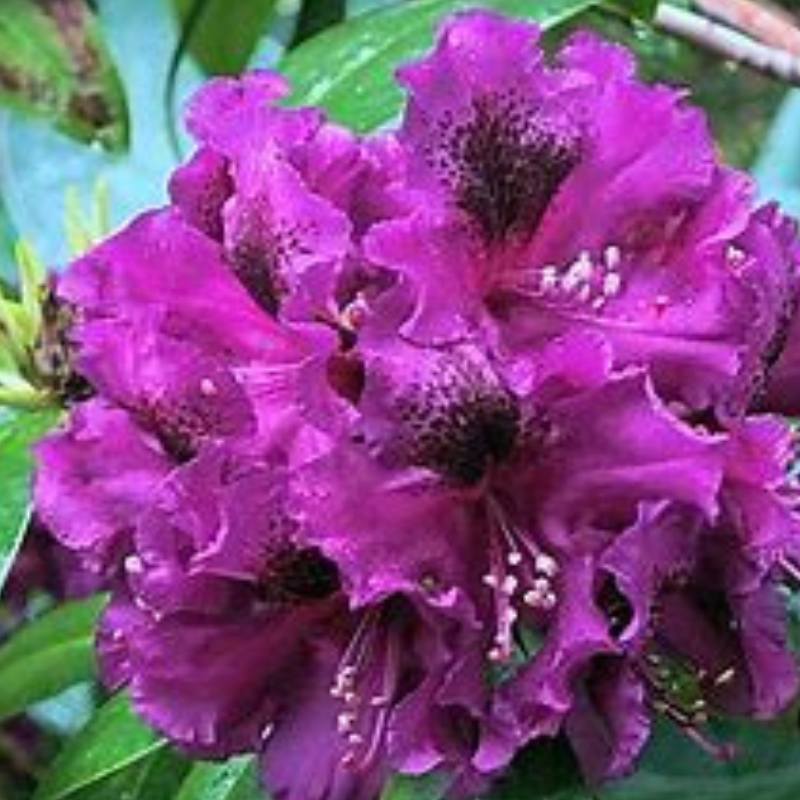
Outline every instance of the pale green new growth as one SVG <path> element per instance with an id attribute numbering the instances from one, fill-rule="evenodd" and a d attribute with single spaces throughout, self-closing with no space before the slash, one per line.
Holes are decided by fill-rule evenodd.
<path id="1" fill-rule="evenodd" d="M 43 308 L 49 293 L 47 268 L 32 244 L 22 240 L 15 245 L 15 258 L 18 276 L 19 293 L 17 297 L 7 297 L 0 291 L 0 406 L 25 409 L 41 408 L 53 405 L 54 400 L 38 373 L 36 362 L 36 351 L 43 339 L 45 320 Z M 99 180 L 95 186 L 87 209 L 74 186 L 67 190 L 64 207 L 64 231 L 72 255 L 78 257 L 103 240 L 110 231 L 108 186 Z"/>

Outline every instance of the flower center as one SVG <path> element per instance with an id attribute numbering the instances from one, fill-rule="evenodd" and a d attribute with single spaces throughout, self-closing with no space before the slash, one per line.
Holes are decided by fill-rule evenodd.
<path id="1" fill-rule="evenodd" d="M 558 189 L 580 159 L 580 138 L 574 126 L 566 120 L 546 115 L 523 99 L 514 95 L 490 94 L 475 100 L 468 118 L 458 124 L 446 117 L 442 120 L 441 145 L 436 152 L 433 166 L 456 196 L 456 204 L 468 217 L 476 222 L 485 240 L 491 243 L 503 241 L 516 232 L 533 233 Z"/>
<path id="2" fill-rule="evenodd" d="M 305 601 L 322 600 L 336 593 L 341 587 L 339 572 L 335 564 L 323 556 L 317 548 L 300 549 L 289 542 L 269 553 L 259 578 L 260 598 L 267 602 L 298 604 Z"/>
<path id="3" fill-rule="evenodd" d="M 483 577 L 483 582 L 492 593 L 496 623 L 494 641 L 487 658 L 497 663 L 509 662 L 514 649 L 514 627 L 522 613 L 541 615 L 551 611 L 557 604 L 555 580 L 559 572 L 559 566 L 555 559 L 544 551 L 528 536 L 511 523 L 499 501 L 489 495 L 487 499 L 487 514 L 490 532 L 490 569 Z"/>
<path id="4" fill-rule="evenodd" d="M 396 625 L 392 625 L 388 615 L 390 610 L 383 606 L 367 610 L 363 615 L 341 660 L 330 693 L 342 706 L 337 718 L 337 727 L 346 744 L 342 765 L 354 771 L 367 770 L 378 755 L 383 742 L 392 707 L 397 694 L 401 670 L 402 630 Z"/>
<path id="5" fill-rule="evenodd" d="M 264 311 L 273 316 L 279 312 L 283 299 L 290 292 L 293 273 L 297 267 L 297 261 L 310 254 L 307 238 L 313 229 L 313 224 L 297 224 L 279 217 L 266 220 L 243 210 L 229 232 L 228 239 L 227 256 L 233 272 L 253 299 Z"/>
<path id="6" fill-rule="evenodd" d="M 273 317 L 278 313 L 281 301 L 286 292 L 285 280 L 282 274 L 286 257 L 291 248 L 291 243 L 278 238 L 268 244 L 253 242 L 243 238 L 237 242 L 230 255 L 234 273 L 255 302 L 265 311 Z"/>
<path id="7" fill-rule="evenodd" d="M 402 394 L 397 403 L 405 452 L 410 462 L 436 471 L 457 482 L 469 485 L 478 483 L 492 464 L 502 462 L 511 455 L 520 433 L 521 417 L 517 401 L 484 358 L 467 351 L 437 355 L 424 379 L 414 383 Z"/>
<path id="8" fill-rule="evenodd" d="M 617 245 L 611 244 L 604 248 L 601 254 L 595 255 L 587 251 L 581 251 L 572 262 L 564 266 L 547 265 L 540 269 L 520 276 L 514 276 L 509 288 L 517 294 L 554 306 L 580 308 L 592 313 L 601 314 L 609 302 L 615 300 L 625 288 L 623 273 L 623 252 Z M 669 301 L 659 296 L 653 300 L 653 311 L 658 312 L 659 306 Z"/>
<path id="9" fill-rule="evenodd" d="M 174 396 L 155 398 L 143 398 L 135 412 L 142 425 L 153 433 L 166 453 L 177 463 L 186 463 L 195 457 L 203 444 L 211 437 L 231 432 L 232 424 L 226 409 L 220 401 L 221 387 L 211 378 L 204 378 L 197 383 L 186 387 Z"/>
<path id="10" fill-rule="evenodd" d="M 219 420 L 216 414 L 200 404 L 185 401 L 178 403 L 151 403 L 143 413 L 147 425 L 155 434 L 164 451 L 176 462 L 185 463 L 196 456 L 203 442 L 211 431 L 218 427 Z"/>

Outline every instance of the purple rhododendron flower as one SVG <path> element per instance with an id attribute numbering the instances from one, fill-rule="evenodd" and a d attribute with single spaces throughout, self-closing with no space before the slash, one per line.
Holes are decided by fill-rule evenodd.
<path id="1" fill-rule="evenodd" d="M 409 99 L 398 131 L 361 138 L 325 119 L 321 111 L 277 106 L 289 87 L 266 71 L 212 81 L 193 98 L 187 118 L 199 149 L 171 178 L 169 207 L 146 214 L 75 263 L 59 283 L 59 297 L 74 310 L 75 366 L 94 392 L 38 449 L 37 512 L 60 541 L 111 582 L 113 596 L 98 637 L 103 676 L 112 689 L 126 688 L 141 715 L 185 752 L 209 759 L 249 752 L 260 756 L 265 784 L 277 800 L 374 800 L 391 773 L 444 772 L 454 796 L 476 796 L 529 744 L 561 735 L 569 742 L 588 781 L 598 782 L 630 772 L 660 714 L 713 754 L 729 755 L 705 730 L 712 715 L 775 716 L 796 698 L 799 677 L 788 647 L 782 584 L 800 578 L 798 491 L 791 473 L 794 434 L 781 416 L 800 408 L 800 247 L 794 225 L 773 206 L 755 207 L 750 179 L 719 164 L 702 115 L 678 91 L 639 82 L 629 53 L 590 34 L 575 35 L 548 64 L 535 26 L 472 11 L 448 20 L 431 55 L 397 73 Z"/>

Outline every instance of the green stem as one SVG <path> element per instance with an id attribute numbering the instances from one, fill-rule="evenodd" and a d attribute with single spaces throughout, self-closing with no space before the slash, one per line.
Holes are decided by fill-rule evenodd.
<path id="1" fill-rule="evenodd" d="M 16 410 L 25 411 L 37 411 L 49 408 L 56 408 L 58 405 L 54 398 L 48 393 L 37 390 L 31 387 L 25 388 L 10 388 L 0 386 L 0 407 L 4 407 Z"/>

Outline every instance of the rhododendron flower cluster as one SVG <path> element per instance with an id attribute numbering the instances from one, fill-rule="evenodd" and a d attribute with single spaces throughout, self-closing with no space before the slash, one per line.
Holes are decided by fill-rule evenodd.
<path id="1" fill-rule="evenodd" d="M 715 754 L 727 752 L 705 729 L 712 715 L 776 716 L 796 697 L 799 676 L 787 643 L 783 586 L 794 579 L 800 548 L 797 486 L 790 480 L 793 436 L 781 414 L 800 411 L 800 247 L 793 226 L 772 206 L 756 208 L 750 179 L 720 164 L 702 115 L 677 91 L 640 82 L 630 53 L 591 34 L 576 34 L 548 61 L 533 25 L 472 11 L 446 22 L 432 54 L 397 71 L 408 100 L 398 129 L 362 138 L 328 121 L 318 109 L 281 105 L 289 89 L 278 75 L 262 72 L 211 81 L 192 100 L 187 119 L 198 150 L 171 178 L 169 206 L 144 215 L 71 266 L 58 283 L 59 297 L 75 314 L 71 337 L 76 367 L 94 391 L 73 407 L 67 425 L 38 447 L 37 511 L 49 528 L 114 588 L 97 640 L 104 679 L 112 689 L 125 688 L 141 716 L 188 754 L 215 759 L 255 752 L 267 787 L 278 800 L 373 800 L 391 773 L 443 772 L 454 795 L 474 796 L 505 771 L 523 747 L 563 735 L 591 783 L 630 772 L 660 714 Z"/>

